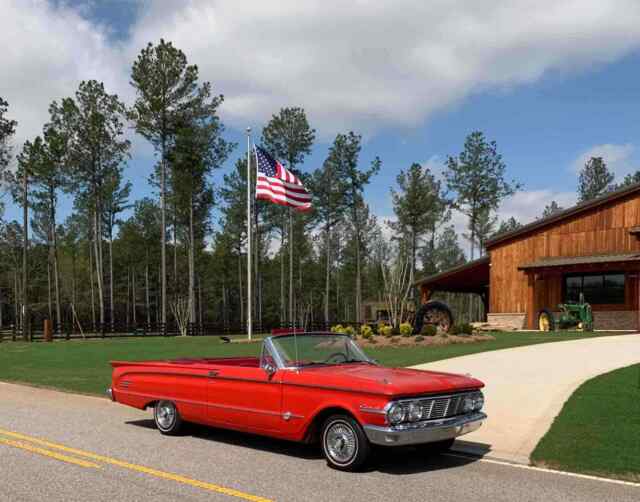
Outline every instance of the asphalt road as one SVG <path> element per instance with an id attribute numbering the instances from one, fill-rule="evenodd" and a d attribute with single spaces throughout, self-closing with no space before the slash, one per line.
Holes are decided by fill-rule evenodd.
<path id="1" fill-rule="evenodd" d="M 453 455 L 427 455 L 424 451 L 413 449 L 392 450 L 380 453 L 367 472 L 354 474 L 329 470 L 316 448 L 218 430 L 192 426 L 186 435 L 179 437 L 163 437 L 154 429 L 150 414 L 121 406 L 106 400 L 0 383 L 0 501 L 143 501 L 206 500 L 299 501 L 420 500 L 458 502 L 483 500 L 565 502 L 640 501 L 640 486 L 578 477 L 491 461 Z"/>

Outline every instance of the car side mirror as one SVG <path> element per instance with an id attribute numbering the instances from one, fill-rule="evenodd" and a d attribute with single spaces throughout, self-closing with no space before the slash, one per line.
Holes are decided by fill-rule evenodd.
<path id="1" fill-rule="evenodd" d="M 264 369 L 267 374 L 269 377 L 270 378 L 276 373 L 277 369 L 274 365 L 270 363 L 267 363 L 264 365 Z"/>

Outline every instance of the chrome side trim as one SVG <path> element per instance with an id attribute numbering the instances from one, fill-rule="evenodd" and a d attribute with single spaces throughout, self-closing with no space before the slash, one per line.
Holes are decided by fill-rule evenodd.
<path id="1" fill-rule="evenodd" d="M 412 426 L 394 427 L 385 427 L 370 425 L 365 425 L 364 430 L 370 442 L 377 445 L 390 446 L 411 445 L 429 443 L 454 438 L 477 430 L 487 417 L 485 413 L 471 413 L 471 414 L 440 420 L 418 423 Z"/>
<path id="2" fill-rule="evenodd" d="M 377 408 L 373 408 L 363 405 L 360 406 L 360 411 L 366 413 L 375 414 L 386 415 L 386 411 L 383 409 Z"/>

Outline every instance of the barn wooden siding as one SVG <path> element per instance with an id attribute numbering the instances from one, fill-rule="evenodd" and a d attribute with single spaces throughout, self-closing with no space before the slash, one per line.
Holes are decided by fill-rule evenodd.
<path id="1" fill-rule="evenodd" d="M 528 274 L 517 269 L 521 265 L 552 257 L 588 256 L 603 254 L 619 254 L 640 251 L 639 239 L 629 233 L 630 228 L 640 226 L 640 194 L 636 192 L 630 195 L 560 220 L 505 241 L 499 242 L 488 248 L 491 259 L 490 282 L 490 313 L 523 313 L 529 311 L 527 291 L 535 279 L 536 307 L 556 306 L 562 299 L 562 270 L 551 273 Z M 618 305 L 610 308 L 630 310 L 637 309 L 636 279 L 628 276 L 626 290 L 627 306 Z M 599 270 L 630 270 L 629 265 L 610 265 Z M 600 310 L 607 310 L 607 305 L 596 307 Z"/>

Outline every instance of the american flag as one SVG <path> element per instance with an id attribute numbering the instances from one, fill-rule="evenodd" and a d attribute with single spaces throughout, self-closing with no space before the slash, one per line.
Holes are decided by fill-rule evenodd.
<path id="1" fill-rule="evenodd" d="M 292 207 L 299 211 L 307 211 L 311 209 L 311 195 L 304 187 L 299 178 L 289 171 L 279 162 L 268 154 L 264 149 L 254 146 L 257 162 L 257 172 L 256 199 L 267 200 L 282 205 Z"/>

